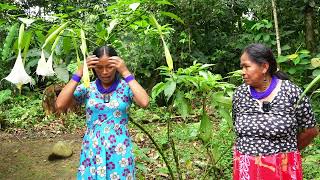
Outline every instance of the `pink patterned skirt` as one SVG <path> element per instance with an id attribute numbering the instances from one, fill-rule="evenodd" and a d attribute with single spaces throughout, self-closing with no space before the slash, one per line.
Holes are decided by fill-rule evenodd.
<path id="1" fill-rule="evenodd" d="M 278 153 L 273 155 L 261 156 L 253 156 L 242 154 L 234 148 L 233 169 L 233 180 L 303 180 L 302 169 L 302 163 L 300 153 L 299 151 L 284 153 Z"/>

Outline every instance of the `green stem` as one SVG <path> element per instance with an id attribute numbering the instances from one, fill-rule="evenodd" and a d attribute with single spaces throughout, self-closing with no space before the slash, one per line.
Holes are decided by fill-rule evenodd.
<path id="1" fill-rule="evenodd" d="M 182 178 L 182 175 L 180 171 L 179 162 L 179 158 L 177 154 L 174 142 L 174 141 L 171 137 L 170 141 L 170 145 L 172 149 L 175 162 L 178 175 L 179 180 L 183 179 Z"/>
<path id="2" fill-rule="evenodd" d="M 172 179 L 173 180 L 174 180 L 174 176 L 170 165 L 165 156 L 162 150 L 151 135 L 150 134 L 143 126 L 136 122 L 130 117 L 129 118 L 129 119 L 131 122 L 145 133 L 155 146 L 158 152 L 159 152 L 163 159 L 166 165 L 170 175 Z"/>

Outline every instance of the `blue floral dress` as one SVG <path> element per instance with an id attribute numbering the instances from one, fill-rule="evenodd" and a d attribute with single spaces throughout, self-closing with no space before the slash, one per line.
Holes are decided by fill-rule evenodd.
<path id="1" fill-rule="evenodd" d="M 124 80 L 120 80 L 116 90 L 110 93 L 110 98 L 109 102 L 105 103 L 103 96 L 98 90 L 95 81 L 90 83 L 90 88 L 85 88 L 83 84 L 77 86 L 74 95 L 75 99 L 80 103 L 84 103 L 86 110 L 87 128 L 83 139 L 80 157 L 80 164 L 77 175 L 77 179 L 94 179 L 92 180 L 103 179 L 120 180 L 124 179 L 128 180 L 135 179 L 135 169 L 132 144 L 127 126 L 128 122 L 128 110 L 131 104 L 133 96 L 132 92 L 128 85 Z"/>

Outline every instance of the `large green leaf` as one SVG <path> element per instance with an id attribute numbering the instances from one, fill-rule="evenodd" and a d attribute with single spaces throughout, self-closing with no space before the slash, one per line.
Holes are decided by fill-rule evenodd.
<path id="1" fill-rule="evenodd" d="M 67 67 L 63 64 L 61 65 L 60 65 L 55 68 L 55 72 L 57 76 L 57 78 L 61 80 L 66 83 L 69 81 L 69 75 Z"/>
<path id="2" fill-rule="evenodd" d="M 2 60 L 7 60 L 7 58 L 11 55 L 12 51 L 12 47 L 13 41 L 17 33 L 18 25 L 20 24 L 16 23 L 15 24 L 11 26 L 7 36 L 4 42 L 4 46 L 3 44 L 1 55 L 2 55 Z"/>
<path id="3" fill-rule="evenodd" d="M 165 86 L 164 93 L 167 98 L 167 102 L 173 94 L 176 89 L 176 82 L 174 81 L 169 81 L 167 82 L 166 82 Z"/>
<path id="4" fill-rule="evenodd" d="M 184 22 L 180 17 L 175 14 L 174 13 L 161 11 L 160 13 L 163 15 L 170 17 L 174 19 L 183 24 L 184 24 Z"/>
<path id="5" fill-rule="evenodd" d="M 175 107 L 176 107 L 178 111 L 181 115 L 183 119 L 186 119 L 187 115 L 188 116 L 191 109 L 191 105 L 190 104 L 184 96 L 184 93 L 180 91 L 177 91 L 176 96 L 175 94 L 175 99 L 174 104 L 175 102 Z"/>
<path id="6" fill-rule="evenodd" d="M 223 107 L 227 108 L 231 109 L 232 105 L 232 99 L 229 97 L 224 96 L 224 92 L 220 91 L 221 92 L 215 92 L 212 96 L 212 103 L 216 106 L 225 106 Z"/>
<path id="7" fill-rule="evenodd" d="M 155 98 L 164 90 L 166 86 L 165 87 L 165 83 L 161 82 L 157 84 L 152 88 L 152 93 L 151 97 L 154 99 Z"/>
<path id="8" fill-rule="evenodd" d="M 210 140 L 212 136 L 213 130 L 212 132 L 213 128 L 213 124 L 210 119 L 206 112 L 204 110 L 202 116 L 201 114 L 201 119 L 199 131 L 198 137 L 202 140 L 204 144 L 207 144 Z"/>
<path id="9" fill-rule="evenodd" d="M 22 46 L 23 46 L 24 50 L 23 51 L 23 58 L 25 62 L 29 48 L 31 40 L 33 33 L 33 31 L 29 31 L 27 32 L 26 33 L 26 34 L 24 38 L 24 42 Z"/>
<path id="10" fill-rule="evenodd" d="M 51 41 L 56 38 L 56 37 L 61 30 L 62 30 L 67 26 L 68 22 L 67 22 L 63 24 L 49 35 L 46 39 L 45 42 L 42 47 L 43 48 Z"/>

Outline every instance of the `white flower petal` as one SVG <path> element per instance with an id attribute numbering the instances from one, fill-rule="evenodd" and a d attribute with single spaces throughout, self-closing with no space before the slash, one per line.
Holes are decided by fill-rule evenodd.
<path id="1" fill-rule="evenodd" d="M 48 59 L 47 64 L 48 69 L 47 76 L 53 76 L 55 73 L 53 69 L 53 52 Z"/>
<path id="2" fill-rule="evenodd" d="M 45 76 L 48 70 L 48 68 L 45 57 L 44 52 L 42 49 L 41 57 L 38 62 L 37 68 L 36 70 L 36 74 L 38 75 Z"/>
<path id="3" fill-rule="evenodd" d="M 5 79 L 18 86 L 21 86 L 23 84 L 31 83 L 32 79 L 26 72 L 24 68 L 24 63 L 23 65 L 20 49 L 15 63 L 13 68 L 8 76 L 3 79 Z"/>
<path id="4" fill-rule="evenodd" d="M 129 5 L 129 8 L 133 10 L 134 11 L 139 7 L 140 3 L 133 3 Z"/>

